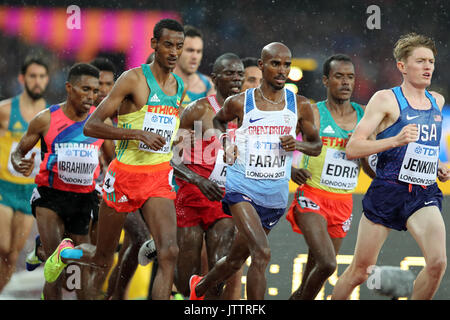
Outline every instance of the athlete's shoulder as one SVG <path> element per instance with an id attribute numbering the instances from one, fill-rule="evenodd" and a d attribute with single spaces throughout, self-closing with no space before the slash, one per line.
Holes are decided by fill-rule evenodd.
<path id="1" fill-rule="evenodd" d="M 384 89 L 376 92 L 375 93 L 370 99 L 368 105 L 375 105 L 376 109 L 382 111 L 386 109 L 390 109 L 397 104 L 397 99 L 394 93 L 391 89 Z"/>
<path id="2" fill-rule="evenodd" d="M 210 103 L 209 103 L 207 98 L 205 97 L 196 100 L 190 103 L 184 108 L 183 113 L 188 114 L 201 115 L 205 113 L 210 107 Z"/>
<path id="3" fill-rule="evenodd" d="M 243 106 L 245 99 L 245 92 L 243 92 L 227 97 L 224 104 L 226 103 L 231 104 L 229 103 L 236 104 L 242 104 Z"/>
<path id="4" fill-rule="evenodd" d="M 0 101 L 0 115 L 4 115 L 3 116 L 7 114 L 9 116 L 11 110 L 12 98 L 8 98 Z"/>
<path id="5" fill-rule="evenodd" d="M 434 91 L 430 91 L 430 93 L 436 100 L 436 102 L 441 110 L 444 105 L 445 103 L 445 99 L 443 95 L 439 93 Z"/>
<path id="6" fill-rule="evenodd" d="M 312 105 L 311 100 L 308 98 L 302 95 L 296 94 L 297 103 L 306 103 Z"/>

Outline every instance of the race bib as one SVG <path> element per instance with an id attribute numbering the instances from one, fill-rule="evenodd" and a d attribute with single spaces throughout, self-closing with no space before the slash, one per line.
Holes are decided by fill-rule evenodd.
<path id="1" fill-rule="evenodd" d="M 173 136 L 177 125 L 178 109 L 170 106 L 148 106 L 148 110 L 145 115 L 142 130 L 155 133 L 163 137 L 166 142 L 164 146 L 160 149 L 155 151 L 155 150 L 150 149 L 150 147 L 141 141 L 139 145 L 139 149 L 144 151 L 156 153 L 170 153 L 171 141 Z"/>
<path id="2" fill-rule="evenodd" d="M 115 175 L 116 174 L 109 171 L 108 170 L 105 176 L 103 185 L 103 189 L 106 193 L 110 193 L 114 192 Z"/>
<path id="3" fill-rule="evenodd" d="M 351 190 L 355 188 L 357 184 L 358 180 L 359 168 L 359 160 L 347 160 L 345 152 L 346 151 L 329 148 L 328 147 L 327 151 L 321 177 L 320 183 L 325 186 L 333 188 L 347 190 Z"/>
<path id="4" fill-rule="evenodd" d="M 302 209 L 319 210 L 320 210 L 320 206 L 315 203 L 315 202 L 308 198 L 303 196 L 298 196 L 297 200 Z"/>
<path id="5" fill-rule="evenodd" d="M 222 149 L 218 149 L 217 154 L 216 160 L 214 168 L 209 177 L 209 180 L 216 183 L 219 187 L 224 188 L 225 188 L 227 164 L 223 162 L 224 150 Z"/>
<path id="6" fill-rule="evenodd" d="M 368 163 L 373 172 L 376 173 L 376 169 L 378 160 L 378 156 L 377 154 L 373 154 L 368 157 Z"/>
<path id="7" fill-rule="evenodd" d="M 96 146 L 88 144 L 79 143 L 60 143 L 57 148 L 58 162 L 58 176 L 64 183 L 77 185 L 88 186 L 93 184 L 93 177 L 99 162 L 98 150 Z"/>
<path id="8" fill-rule="evenodd" d="M 412 184 L 429 186 L 428 185 L 435 183 L 437 175 L 438 164 L 439 146 L 429 146 L 416 143 L 409 143 L 400 170 L 398 180 Z"/>
<path id="9" fill-rule="evenodd" d="M 280 140 L 277 135 L 250 135 L 248 138 L 248 149 L 246 155 L 245 177 L 253 179 L 280 179 L 285 178 L 288 160 L 288 153 L 282 148 Z"/>
<path id="10" fill-rule="evenodd" d="M 39 173 L 41 161 L 41 155 L 40 157 L 41 151 L 37 148 L 32 148 L 25 156 L 25 158 L 28 159 L 30 158 L 32 153 L 35 152 L 36 154 L 34 160 L 34 167 L 32 172 L 28 178 L 33 178 Z M 12 152 L 15 150 L 18 144 L 17 142 L 13 142 L 12 145 L 9 157 L 8 166 L 8 170 L 11 174 L 11 175 L 19 177 L 23 177 L 23 175 L 15 170 L 12 164 L 11 159 Z"/>

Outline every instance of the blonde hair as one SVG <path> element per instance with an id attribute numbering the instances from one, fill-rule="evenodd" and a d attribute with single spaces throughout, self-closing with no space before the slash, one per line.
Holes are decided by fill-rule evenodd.
<path id="1" fill-rule="evenodd" d="M 413 33 L 407 33 L 409 34 L 402 35 L 395 45 L 393 52 L 394 58 L 398 61 L 405 61 L 411 54 L 413 50 L 420 47 L 424 47 L 430 49 L 436 57 L 437 52 L 434 40 L 426 36 Z"/>

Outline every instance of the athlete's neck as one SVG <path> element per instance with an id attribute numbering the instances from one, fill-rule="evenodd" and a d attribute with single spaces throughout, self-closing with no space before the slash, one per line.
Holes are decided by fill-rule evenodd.
<path id="1" fill-rule="evenodd" d="M 423 105 L 421 104 L 426 104 L 428 103 L 428 99 L 426 97 L 425 93 L 426 87 L 418 87 L 407 81 L 403 81 L 401 85 L 402 92 L 409 101 L 413 101 L 418 104 Z"/>
<path id="2" fill-rule="evenodd" d="M 264 100 L 269 100 L 273 102 L 271 103 L 279 103 L 283 101 L 284 91 L 284 87 L 282 88 L 276 88 L 272 85 L 268 84 L 263 80 L 263 82 L 258 88 Z"/>
<path id="3" fill-rule="evenodd" d="M 66 100 L 66 101 L 60 104 L 62 110 L 65 115 L 71 120 L 77 122 L 85 120 L 89 112 L 90 111 L 78 111 L 76 107 L 69 101 L 71 100 Z"/>
<path id="4" fill-rule="evenodd" d="M 163 87 L 166 82 L 168 81 L 173 70 L 173 69 L 162 66 L 156 61 L 155 61 L 149 65 L 153 75 L 158 83 Z"/>
<path id="5" fill-rule="evenodd" d="M 196 76 L 197 76 L 196 72 L 191 73 L 187 73 L 182 70 L 179 66 L 176 66 L 173 72 L 179 76 L 180 76 L 188 89 L 190 86 L 196 82 Z"/>
<path id="6" fill-rule="evenodd" d="M 216 93 L 216 99 L 218 103 L 221 107 L 223 106 L 224 102 L 228 96 L 222 95 L 218 90 Z"/>
<path id="7" fill-rule="evenodd" d="M 330 111 L 331 112 L 342 115 L 346 114 L 349 111 L 353 111 L 353 107 L 352 107 L 349 99 L 344 100 L 335 98 L 330 95 L 327 96 L 326 105 L 327 107 Z"/>
<path id="8" fill-rule="evenodd" d="M 38 99 L 34 99 L 28 95 L 29 94 L 25 91 L 20 95 L 19 100 L 20 98 L 20 105 L 26 106 L 28 108 L 33 108 L 31 109 L 37 108 L 41 108 L 45 107 L 46 103 L 45 99 L 42 97 Z"/>

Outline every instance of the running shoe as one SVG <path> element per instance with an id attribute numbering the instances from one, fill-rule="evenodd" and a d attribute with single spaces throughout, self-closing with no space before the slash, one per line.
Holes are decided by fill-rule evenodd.
<path id="1" fill-rule="evenodd" d="M 155 244 L 153 239 L 151 239 L 147 241 L 141 246 L 138 256 L 138 261 L 141 266 L 145 266 L 155 259 L 157 255 Z"/>
<path id="2" fill-rule="evenodd" d="M 189 281 L 190 293 L 190 300 L 204 300 L 204 296 L 198 297 L 195 292 L 195 289 L 197 285 L 203 277 L 201 276 L 196 275 L 192 275 Z"/>
<path id="3" fill-rule="evenodd" d="M 28 271 L 32 271 L 39 267 L 43 261 L 41 261 L 37 255 L 37 251 L 38 249 L 41 245 L 40 239 L 40 235 L 37 235 L 35 239 L 35 246 L 33 250 L 27 255 L 26 260 L 26 270 Z"/>
<path id="4" fill-rule="evenodd" d="M 56 281 L 64 269 L 67 265 L 61 259 L 61 254 L 64 250 L 69 249 L 73 249 L 74 245 L 72 239 L 67 238 L 62 240 L 62 241 L 51 256 L 47 260 L 44 266 L 44 275 L 45 279 L 48 283 L 52 283 Z"/>

